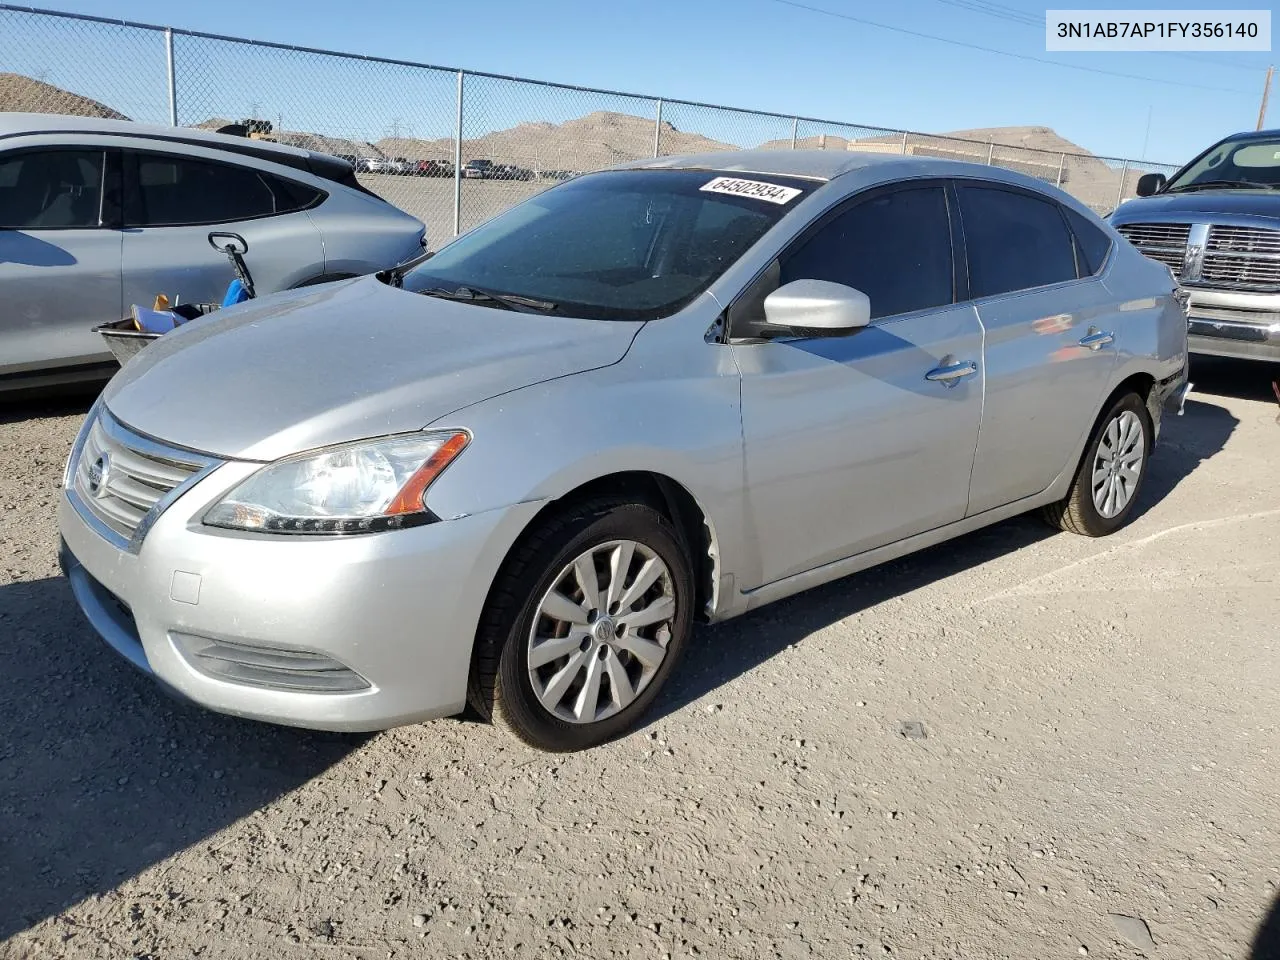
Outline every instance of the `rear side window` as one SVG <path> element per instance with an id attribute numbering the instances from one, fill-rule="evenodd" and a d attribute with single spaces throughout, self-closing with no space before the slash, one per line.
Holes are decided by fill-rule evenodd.
<path id="1" fill-rule="evenodd" d="M 136 153 L 128 166 L 132 189 L 127 205 L 126 220 L 130 226 L 171 226 L 213 224 L 253 219 L 293 212 L 311 206 L 322 195 L 318 190 L 248 167 L 164 154 Z"/>
<path id="2" fill-rule="evenodd" d="M 93 228 L 99 226 L 103 176 L 103 153 L 99 150 L 53 150 L 38 152 L 25 152 L 0 158 L 0 229 L 44 229 Z"/>
<path id="3" fill-rule="evenodd" d="M 858 202 L 826 224 L 782 260 L 780 284 L 799 279 L 818 279 L 840 283 L 859 289 L 869 297 L 872 318 L 886 317 L 953 303 L 953 271 L 950 227 L 945 193 L 941 185 L 899 190 Z"/>
<path id="4" fill-rule="evenodd" d="M 1074 243 L 1058 204 L 1004 189 L 957 184 L 968 257 L 971 297 L 979 298 L 1030 289 L 1077 278 Z"/>
<path id="5" fill-rule="evenodd" d="M 1076 211 L 1063 205 L 1062 209 L 1070 225 L 1076 244 L 1078 275 L 1084 277 L 1095 275 L 1100 271 L 1109 253 L 1112 242 L 1110 238 L 1105 232 Z"/>

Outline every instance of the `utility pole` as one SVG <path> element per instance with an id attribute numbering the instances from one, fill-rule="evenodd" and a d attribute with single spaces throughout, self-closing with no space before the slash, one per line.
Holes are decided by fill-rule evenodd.
<path id="1" fill-rule="evenodd" d="M 1261 130 L 1264 128 L 1269 96 L 1274 70 L 1274 66 L 1269 66 L 1267 70 L 1256 129 Z"/>

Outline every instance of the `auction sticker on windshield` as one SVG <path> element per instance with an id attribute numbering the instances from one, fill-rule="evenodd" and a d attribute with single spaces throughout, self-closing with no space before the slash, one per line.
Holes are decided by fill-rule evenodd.
<path id="1" fill-rule="evenodd" d="M 799 189 L 781 186 L 772 183 L 728 177 L 718 177 L 699 188 L 703 191 L 754 198 L 777 204 L 786 204 L 803 192 Z"/>

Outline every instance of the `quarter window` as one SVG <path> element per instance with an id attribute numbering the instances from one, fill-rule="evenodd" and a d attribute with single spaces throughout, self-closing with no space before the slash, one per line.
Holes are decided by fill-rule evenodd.
<path id="1" fill-rule="evenodd" d="M 1077 274 L 1073 240 L 1057 204 L 1011 190 L 957 184 L 968 258 L 971 296 L 975 298 L 999 295 L 1075 279 Z"/>
<path id="2" fill-rule="evenodd" d="M 1064 206 L 1063 210 L 1071 227 L 1076 243 L 1078 273 L 1080 277 L 1092 276 L 1100 271 L 1111 248 L 1111 240 L 1106 233 L 1076 211 Z"/>
<path id="3" fill-rule="evenodd" d="M 126 218 L 131 226 L 169 226 L 211 224 L 253 219 L 296 211 L 312 204 L 320 195 L 319 191 L 252 168 L 226 163 L 217 163 L 172 155 L 137 153 L 136 158 L 135 192 Z"/>
<path id="4" fill-rule="evenodd" d="M 898 190 L 861 201 L 826 224 L 782 260 L 780 283 L 801 279 L 819 279 L 845 284 L 861 291 L 869 297 L 872 318 L 886 317 L 953 303 L 953 271 L 951 237 L 946 197 L 942 186 Z"/>
<path id="5" fill-rule="evenodd" d="M 100 222 L 103 170 L 103 153 L 99 150 L 53 150 L 42 152 L 26 152 L 0 158 L 0 229 L 36 230 L 41 229 L 95 228 Z"/>

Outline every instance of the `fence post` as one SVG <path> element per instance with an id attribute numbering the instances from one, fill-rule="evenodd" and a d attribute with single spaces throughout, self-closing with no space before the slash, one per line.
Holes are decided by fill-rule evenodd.
<path id="1" fill-rule="evenodd" d="M 462 163 L 462 152 L 461 148 L 463 124 L 464 71 L 459 70 L 457 74 L 456 91 L 456 115 L 454 137 L 454 165 L 455 169 L 454 182 L 453 236 L 459 236 L 460 230 Z"/>
<path id="2" fill-rule="evenodd" d="M 989 145 L 988 154 L 986 162 L 987 165 L 992 165 L 993 163 L 994 142 L 990 142 Z"/>
<path id="3" fill-rule="evenodd" d="M 1065 160 L 1066 154 L 1062 153 L 1060 157 L 1060 162 L 1055 185 L 1060 188 L 1062 186 L 1065 170 Z"/>
<path id="4" fill-rule="evenodd" d="M 793 150 L 797 149 L 798 118 L 793 118 L 791 134 L 791 149 Z"/>
<path id="5" fill-rule="evenodd" d="M 165 28 L 164 32 L 167 66 L 167 86 L 169 110 L 169 122 L 171 126 L 178 127 L 178 120 L 176 94 L 176 85 L 173 34 L 171 28 Z"/>
<path id="6" fill-rule="evenodd" d="M 908 152 L 908 134 L 905 130 L 902 135 L 901 153 L 905 156 Z"/>
<path id="7" fill-rule="evenodd" d="M 1129 167 L 1129 160 L 1126 159 L 1123 164 L 1116 201 L 1117 208 L 1123 200 L 1125 188 L 1125 182 L 1127 178 L 1127 174 Z"/>
<path id="8" fill-rule="evenodd" d="M 654 133 L 653 146 L 653 157 L 657 159 L 660 155 L 660 141 L 664 101 L 661 99 L 656 100 L 656 109 Z"/>

